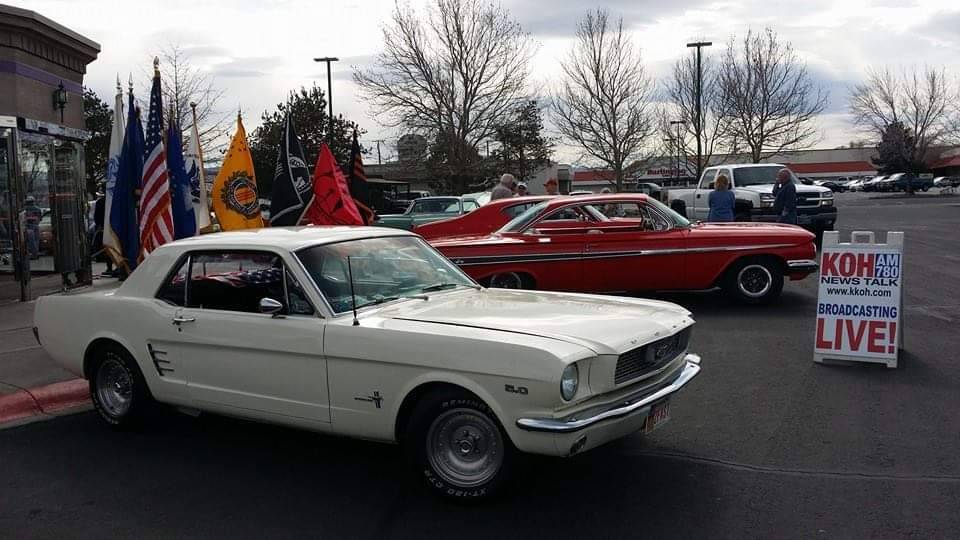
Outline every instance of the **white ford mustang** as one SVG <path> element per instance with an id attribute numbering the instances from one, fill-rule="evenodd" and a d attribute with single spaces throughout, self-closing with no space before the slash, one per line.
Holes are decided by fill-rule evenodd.
<path id="1" fill-rule="evenodd" d="M 213 234 L 173 242 L 157 250 L 116 290 L 41 297 L 34 312 L 38 339 L 51 356 L 73 372 L 89 380 L 92 400 L 102 419 L 118 428 L 134 425 L 154 402 L 374 440 L 401 443 L 427 485 L 439 494 L 455 498 L 480 498 L 494 494 L 506 482 L 518 451 L 557 456 L 572 455 L 634 432 L 653 430 L 669 418 L 669 398 L 699 373 L 699 357 L 686 353 L 692 318 L 684 308 L 665 302 L 591 295 L 483 289 L 415 234 L 393 229 L 308 227 Z"/>

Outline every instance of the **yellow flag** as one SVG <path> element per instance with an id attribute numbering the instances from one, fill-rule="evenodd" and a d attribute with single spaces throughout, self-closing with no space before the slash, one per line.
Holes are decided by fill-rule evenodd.
<path id="1" fill-rule="evenodd" d="M 233 138 L 229 149 L 213 185 L 212 205 L 222 231 L 263 227 L 258 194 L 252 159 L 247 143 L 245 131 L 239 116 L 238 117 L 237 130 Z"/>

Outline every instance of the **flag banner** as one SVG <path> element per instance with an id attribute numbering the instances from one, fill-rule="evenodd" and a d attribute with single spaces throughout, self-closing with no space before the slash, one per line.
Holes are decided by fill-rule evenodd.
<path id="1" fill-rule="evenodd" d="M 157 60 L 155 58 L 153 83 L 151 91 L 149 112 L 145 138 L 145 151 L 139 212 L 140 226 L 141 257 L 146 256 L 160 246 L 173 240 L 174 232 L 166 151 L 162 135 L 163 117 L 160 75 Z"/>
<path id="2" fill-rule="evenodd" d="M 112 260 L 115 265 L 120 266 L 123 259 L 121 244 L 117 235 L 114 231 L 110 219 L 119 165 L 120 155 L 122 150 L 125 131 L 123 104 L 123 94 L 118 76 L 111 135 L 105 181 L 104 213 L 102 242 L 105 253 Z"/>
<path id="3" fill-rule="evenodd" d="M 197 222 L 192 198 L 189 178 L 185 170 L 184 157 L 182 153 L 182 143 L 179 126 L 171 113 L 171 118 L 168 124 L 167 135 L 167 164 L 170 181 L 170 189 L 172 213 L 174 229 L 174 240 L 197 235 Z"/>
<path id="4" fill-rule="evenodd" d="M 252 159 L 247 143 L 245 131 L 241 120 L 238 115 L 236 132 L 213 186 L 213 208 L 222 231 L 263 227 L 258 194 Z"/>
<path id="5" fill-rule="evenodd" d="M 349 167 L 349 190 L 365 225 L 370 225 L 374 220 L 375 214 L 371 207 L 371 202 L 369 194 L 369 188 L 363 166 L 361 149 L 359 145 L 357 132 L 355 130 L 353 137 L 350 162 Z"/>
<path id="6" fill-rule="evenodd" d="M 297 136 L 291 116 L 288 114 L 285 121 L 283 136 L 279 148 L 272 192 L 270 226 L 295 226 L 300 224 L 306 211 L 313 199 L 313 187 L 302 147 Z"/>
<path id="7" fill-rule="evenodd" d="M 314 199 L 307 212 L 307 222 L 317 225 L 363 225 L 364 222 L 350 194 L 346 179 L 336 162 L 332 153 L 326 144 L 321 144 L 320 150 L 313 177 Z"/>
<path id="8" fill-rule="evenodd" d="M 185 158 L 185 166 L 192 191 L 198 193 L 198 200 L 195 205 L 195 210 L 198 230 L 202 232 L 210 227 L 210 211 L 204 166 L 196 117 L 196 109 L 192 107 L 193 119 L 189 144 Z"/>
<path id="9" fill-rule="evenodd" d="M 140 231 L 137 210 L 137 192 L 142 177 L 144 152 L 143 131 L 139 116 L 139 112 L 136 108 L 131 83 L 128 106 L 128 113 L 124 138 L 118 165 L 117 175 L 109 218 L 113 232 L 116 236 L 122 258 L 118 263 L 128 274 L 136 268 L 140 251 Z"/>

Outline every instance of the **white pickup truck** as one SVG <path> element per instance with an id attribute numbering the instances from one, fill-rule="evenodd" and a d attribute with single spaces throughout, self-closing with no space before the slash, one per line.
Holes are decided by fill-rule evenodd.
<path id="1" fill-rule="evenodd" d="M 709 213 L 709 194 L 713 191 L 715 180 L 719 174 L 727 175 L 736 194 L 735 221 L 757 221 L 776 222 L 778 217 L 773 211 L 774 196 L 772 192 L 778 171 L 787 167 L 779 164 L 730 164 L 705 168 L 697 188 L 670 189 L 666 194 L 666 202 L 672 209 L 691 220 L 706 220 Z M 837 214 L 832 191 L 826 187 L 802 184 L 791 172 L 796 188 L 798 200 L 797 209 L 799 225 L 819 235 L 825 230 L 831 230 L 836 222 Z"/>

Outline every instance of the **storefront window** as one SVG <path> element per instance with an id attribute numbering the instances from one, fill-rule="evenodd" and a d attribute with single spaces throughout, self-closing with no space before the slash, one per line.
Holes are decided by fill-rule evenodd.
<path id="1" fill-rule="evenodd" d="M 23 133 L 20 137 L 20 151 L 19 156 L 24 193 L 22 210 L 25 218 L 25 240 L 28 254 L 31 260 L 30 267 L 33 272 L 55 272 L 56 235 L 50 197 L 53 172 L 53 137 Z"/>
<path id="2" fill-rule="evenodd" d="M 14 232 L 12 218 L 12 189 L 10 166 L 10 130 L 0 130 L 0 273 L 13 273 L 13 238 Z M 0 280 L 5 279 L 0 275 Z"/>

